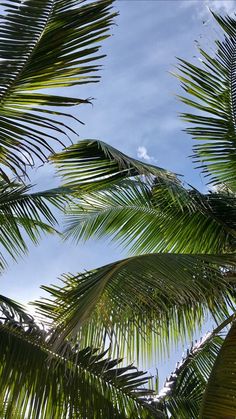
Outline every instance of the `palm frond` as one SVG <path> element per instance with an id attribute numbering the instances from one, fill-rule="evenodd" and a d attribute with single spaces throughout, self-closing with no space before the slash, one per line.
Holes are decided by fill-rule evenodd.
<path id="1" fill-rule="evenodd" d="M 153 196 L 152 200 L 153 204 L 163 216 L 163 223 L 162 225 L 163 237 L 167 243 L 170 243 L 167 249 L 168 251 L 194 253 L 218 253 L 233 252 L 235 248 L 236 227 L 235 196 L 232 194 L 223 192 L 202 194 L 196 189 L 189 187 L 187 188 L 174 182 L 165 182 L 159 181 L 155 183 L 152 192 Z"/>
<path id="2" fill-rule="evenodd" d="M 236 393 L 235 370 L 236 346 L 236 325 L 234 321 L 228 334 L 225 339 L 221 349 L 217 357 L 207 384 L 201 408 L 200 418 L 213 417 L 235 417 L 236 408 L 235 391 Z"/>
<path id="3" fill-rule="evenodd" d="M 139 181 L 123 180 L 122 183 L 108 186 L 104 189 L 82 194 L 80 198 L 69 205 L 66 211 L 66 219 L 65 238 L 71 237 L 75 240 L 87 240 L 92 237 L 100 238 L 109 237 L 123 247 L 128 247 L 131 254 L 138 254 L 146 252 L 161 252 L 204 253 L 231 252 L 235 249 L 236 226 L 236 201 L 234 195 L 223 193 L 210 193 L 205 195 L 192 188 L 185 188 L 179 181 L 156 178 L 154 183 L 150 184 Z"/>
<path id="4" fill-rule="evenodd" d="M 26 234 L 36 245 L 43 233 L 51 233 L 55 232 L 55 225 L 57 221 L 51 209 L 52 206 L 62 209 L 69 198 L 67 196 L 67 190 L 61 188 L 40 192 L 30 193 L 30 187 L 19 183 L 13 182 L 8 183 L 4 181 L 0 181 L 0 242 L 2 249 L 2 255 L 6 252 L 16 259 L 19 254 L 27 252 L 27 246 L 25 236 Z M 2 264 L 4 265 L 4 259 Z"/>
<path id="5" fill-rule="evenodd" d="M 86 348 L 80 351 L 66 342 L 66 356 L 62 357 L 52 352 L 49 334 L 38 329 L 19 324 L 17 328 L 8 324 L 0 325 L 0 410 L 0 414 L 9 419 L 13 417 L 17 419 L 40 419 L 69 417 L 78 418 L 92 417 L 101 419 L 105 417 L 123 419 L 133 417 L 146 418 L 162 418 L 161 412 L 147 403 L 147 397 L 151 395 L 151 391 L 143 387 L 148 382 L 148 377 L 143 373 L 136 370 L 133 366 L 119 367 L 120 360 L 107 358 L 105 352 L 99 353 L 96 349 Z"/>
<path id="6" fill-rule="evenodd" d="M 166 380 L 164 385 L 156 398 L 155 395 L 152 404 L 167 414 L 168 418 L 170 414 L 173 419 L 184 419 L 187 417 L 198 418 L 201 406 L 203 396 L 209 378 L 216 359 L 222 347 L 224 340 L 224 334 L 223 330 L 234 320 L 235 314 L 225 319 L 225 320 L 210 333 L 208 333 L 202 338 L 194 344 L 186 351 L 186 355 L 182 358 L 181 362 L 178 362 L 175 369 Z"/>
<path id="7" fill-rule="evenodd" d="M 63 178 L 65 186 L 73 188 L 78 191 L 85 190 L 102 189 L 123 179 L 142 175 L 148 178 L 159 177 L 167 179 L 172 178 L 177 180 L 176 175 L 166 170 L 150 164 L 144 163 L 128 156 L 111 146 L 101 141 L 95 140 L 84 140 L 69 147 L 60 153 L 54 154 L 50 159 L 56 167 L 59 175 Z"/>
<path id="8" fill-rule="evenodd" d="M 197 326 L 200 326 L 209 311 L 217 321 L 224 319 L 232 305 L 230 297 L 230 287 L 227 274 L 235 264 L 234 254 L 226 256 L 171 254 L 148 254 L 125 259 L 105 266 L 98 269 L 73 276 L 68 274 L 63 276 L 64 287 L 55 286 L 42 288 L 51 294 L 51 299 L 35 303 L 40 312 L 53 320 L 56 325 L 60 338 L 78 336 L 82 345 L 111 345 L 110 351 L 119 355 L 124 353 L 132 358 L 142 356 L 142 349 L 145 350 L 144 359 L 152 355 L 153 341 L 156 348 L 165 349 L 165 353 L 170 345 L 191 336 Z M 60 346 L 60 339 L 55 343 L 55 347 Z M 234 277 L 232 272 L 231 283 Z"/>
<path id="9" fill-rule="evenodd" d="M 89 103 L 89 100 L 50 94 L 44 89 L 60 88 L 99 81 L 99 76 L 95 75 L 99 68 L 97 61 L 104 56 L 99 53 L 100 43 L 109 36 L 108 32 L 115 14 L 111 12 L 112 0 L 95 1 L 94 3 L 81 1 L 44 0 L 40 1 L 28 0 L 21 2 L 14 0 L 5 0 L 5 12 L 1 18 L 0 37 L 2 41 L 0 59 L 0 163 L 10 168 L 12 172 L 24 173 L 27 165 L 34 165 L 34 158 L 45 161 L 49 153 L 53 152 L 54 145 L 59 141 L 64 140 L 70 132 L 74 132 L 63 120 L 71 115 L 59 111 L 57 107 L 67 107 L 82 103 Z"/>
<path id="10" fill-rule="evenodd" d="M 0 296 L 0 324 L 5 323 L 3 324 L 7 324 L 11 326 L 18 327 L 19 323 L 23 325 L 27 325 L 32 324 L 33 320 L 33 318 L 28 314 L 23 306 L 17 302 L 5 296 L 1 295 Z"/>
<path id="11" fill-rule="evenodd" d="M 235 67 L 236 41 L 236 20 L 228 16 L 224 18 L 214 14 L 217 21 L 223 29 L 225 33 L 223 41 L 216 41 L 217 50 L 215 56 L 211 56 L 205 51 L 199 47 L 202 65 L 198 66 L 184 60 L 180 59 L 178 69 L 180 73 L 176 75 L 181 82 L 183 88 L 188 95 L 179 97 L 183 102 L 189 106 L 195 109 L 194 113 L 189 112 L 182 114 L 183 119 L 194 125 L 186 130 L 195 140 L 200 140 L 200 144 L 195 145 L 193 149 L 194 153 L 194 160 L 207 176 L 210 176 L 210 183 L 217 184 L 224 183 L 231 189 L 235 191 L 236 185 L 236 167 L 235 163 L 236 149 L 236 99 L 235 90 L 236 86 Z"/>

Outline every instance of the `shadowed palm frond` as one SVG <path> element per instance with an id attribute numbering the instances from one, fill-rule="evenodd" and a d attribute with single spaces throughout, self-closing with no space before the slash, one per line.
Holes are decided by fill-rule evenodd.
<path id="1" fill-rule="evenodd" d="M 16 182 L 7 183 L 0 180 L 0 241 L 2 254 L 6 252 L 16 259 L 22 253 L 27 252 L 27 246 L 25 236 L 28 236 L 32 242 L 37 244 L 43 232 L 44 233 L 51 233 L 56 232 L 55 227 L 57 221 L 52 211 L 52 206 L 62 210 L 69 199 L 67 194 L 67 190 L 63 188 L 59 188 L 41 192 L 30 192 L 30 186 L 26 186 Z M 4 265 L 4 259 L 2 255 Z"/>
<path id="2" fill-rule="evenodd" d="M 228 16 L 224 18 L 214 14 L 215 18 L 226 33 L 222 41 L 216 41 L 217 50 L 215 56 L 212 56 L 199 47 L 199 51 L 201 55 L 201 65 L 195 65 L 180 58 L 178 67 L 179 73 L 177 76 L 188 96 L 180 96 L 181 100 L 190 107 L 196 108 L 194 113 L 189 112 L 182 114 L 183 119 L 194 125 L 186 130 L 193 138 L 201 142 L 194 146 L 194 160 L 202 169 L 205 174 L 210 177 L 210 182 L 216 185 L 222 183 L 226 184 L 229 188 L 235 191 L 236 187 L 236 122 L 236 81 L 235 68 L 236 46 L 236 19 Z"/>
<path id="3" fill-rule="evenodd" d="M 132 417 L 147 418 L 162 418 L 161 413 L 156 409 L 147 403 L 147 398 L 153 393 L 144 387 L 148 380 L 147 376 L 142 372 L 137 371 L 133 366 L 119 367 L 121 359 L 112 360 L 106 357 L 106 352 L 99 352 L 95 349 L 87 348 L 78 351 L 76 346 L 72 347 L 69 343 L 65 343 L 66 348 L 64 358 L 52 353 L 50 342 L 50 334 L 29 323 L 18 322 L 14 324 L 7 323 L 0 325 L 0 413 L 4 418 L 29 419 L 47 419 L 51 417 L 58 419 L 63 417 L 80 418 L 90 417 L 101 419 L 105 417 L 123 419 Z"/>
<path id="4" fill-rule="evenodd" d="M 177 183 L 176 175 L 166 170 L 150 164 L 144 163 L 128 156 L 111 146 L 101 141 L 95 140 L 84 140 L 69 147 L 60 153 L 54 154 L 50 159 L 57 169 L 58 174 L 64 179 L 65 186 L 73 188 L 79 192 L 86 190 L 102 189 L 127 178 L 143 175 L 144 177 L 153 179 L 154 177 L 168 179 L 175 179 Z"/>
<path id="5" fill-rule="evenodd" d="M 125 353 L 133 359 L 144 351 L 144 357 L 154 356 L 150 348 L 155 344 L 155 348 L 164 348 L 165 355 L 169 345 L 191 336 L 197 326 L 201 324 L 209 311 L 217 321 L 225 318 L 228 314 L 229 307 L 232 307 L 228 274 L 235 263 L 234 255 L 223 256 L 171 254 L 150 254 L 128 258 L 76 276 L 64 275 L 63 279 L 64 287 L 42 287 L 51 294 L 51 299 L 36 303 L 39 311 L 49 318 L 51 317 L 57 326 L 58 332 L 62 339 L 66 336 L 78 336 L 82 344 L 94 346 L 111 343 L 111 350 L 119 356 Z M 60 338 L 55 345 L 60 347 Z M 234 280 L 233 272 L 229 282 Z"/>
<path id="6" fill-rule="evenodd" d="M 44 161 L 53 150 L 55 143 L 74 131 L 62 120 L 70 116 L 57 108 L 90 102 L 87 100 L 50 94 L 45 89 L 60 88 L 98 81 L 100 77 L 95 74 L 100 69 L 96 61 L 104 56 L 98 53 L 101 42 L 107 37 L 113 19 L 116 14 L 111 12 L 112 0 L 104 0 L 95 2 L 51 0 L 27 0 L 23 2 L 16 0 L 5 0 L 5 11 L 1 17 L 0 37 L 2 41 L 0 59 L 0 164 L 6 166 L 12 171 L 18 174 L 25 173 L 26 165 L 34 165 L 34 158 Z"/>
<path id="7" fill-rule="evenodd" d="M 21 322 L 23 324 L 27 324 L 29 325 L 33 321 L 32 317 L 28 314 L 23 306 L 17 302 L 16 302 L 9 298 L 2 295 L 0 295 L 0 324 L 4 323 L 10 325 L 17 325 L 17 321 Z"/>

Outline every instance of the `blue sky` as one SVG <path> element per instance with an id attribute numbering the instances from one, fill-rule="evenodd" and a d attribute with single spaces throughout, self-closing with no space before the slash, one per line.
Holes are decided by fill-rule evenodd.
<path id="1" fill-rule="evenodd" d="M 100 84 L 80 87 L 72 89 L 71 94 L 81 97 L 94 97 L 93 106 L 78 107 L 74 112 L 86 125 L 76 126 L 80 138 L 93 138 L 100 139 L 113 145 L 128 154 L 143 159 L 184 175 L 187 181 L 202 190 L 205 190 L 205 181 L 193 167 L 189 157 L 193 143 L 191 138 L 182 132 L 185 126 L 176 115 L 185 108 L 176 100 L 175 94 L 180 92 L 178 81 L 168 73 L 174 69 L 177 56 L 190 60 L 197 60 L 198 54 L 193 41 L 198 39 L 204 46 L 211 47 L 213 39 L 218 36 L 218 30 L 212 20 L 208 7 L 216 11 L 232 13 L 236 2 L 231 0 L 217 1 L 192 0 L 180 1 L 119 0 L 115 5 L 120 14 L 116 21 L 117 25 L 112 28 L 113 36 L 104 43 L 103 51 L 107 54 L 101 74 L 102 78 Z M 30 246 L 29 256 L 25 257 L 16 264 L 12 263 L 1 279 L 1 293 L 24 303 L 37 298 L 44 294 L 39 289 L 40 285 L 52 283 L 64 272 L 74 273 L 99 266 L 122 257 L 126 254 L 106 241 L 82 243 L 78 245 L 68 242 L 63 243 L 58 237 L 48 237 L 43 239 L 38 247 Z M 33 182 L 39 185 L 41 189 L 47 189 L 56 183 L 51 169 L 46 166 L 32 172 Z"/>

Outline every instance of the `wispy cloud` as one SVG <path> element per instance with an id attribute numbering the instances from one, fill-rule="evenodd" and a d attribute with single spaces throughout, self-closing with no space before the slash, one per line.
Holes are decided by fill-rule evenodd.
<path id="1" fill-rule="evenodd" d="M 193 7 L 194 6 L 197 13 L 197 16 L 202 19 L 205 19 L 210 17 L 210 10 L 220 13 L 231 15 L 235 13 L 236 7 L 235 0 L 204 0 L 200 2 L 198 1 L 200 0 L 182 0 L 179 7 L 183 8 L 188 9 Z"/>
<path id="2" fill-rule="evenodd" d="M 207 7 L 213 10 L 213 11 L 225 13 L 227 14 L 231 14 L 235 12 L 235 8 L 236 4 L 235 5 L 235 0 L 205 0 L 205 7 Z"/>
<path id="3" fill-rule="evenodd" d="M 144 146 L 139 146 L 137 150 L 137 154 L 138 158 L 140 158 L 144 160 L 149 161 L 154 160 L 154 158 L 149 155 L 146 147 Z"/>

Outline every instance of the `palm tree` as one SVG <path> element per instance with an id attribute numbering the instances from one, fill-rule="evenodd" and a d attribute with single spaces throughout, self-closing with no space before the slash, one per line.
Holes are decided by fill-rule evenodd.
<path id="1" fill-rule="evenodd" d="M 236 25 L 234 19 L 215 17 L 228 35 L 223 42 L 217 42 L 217 55 L 213 58 L 201 51 L 206 61 L 206 70 L 182 61 L 180 78 L 185 88 L 196 100 L 182 99 L 201 110 L 201 115 L 188 114 L 184 117 L 198 126 L 189 132 L 204 141 L 195 150 L 196 157 L 219 190 L 213 193 L 203 194 L 180 181 L 176 175 L 160 168 L 142 163 L 99 141 L 85 140 L 55 154 L 53 146 L 59 136 L 72 134 L 71 127 L 60 119 L 71 115 L 58 111 L 58 106 L 69 106 L 89 102 L 87 100 L 49 94 L 39 88 L 56 88 L 97 81 L 98 42 L 105 38 L 115 15 L 110 9 L 112 1 L 102 0 L 94 3 L 75 0 L 7 1 L 0 34 L 4 42 L 0 64 L 1 76 L 0 134 L 2 173 L 0 209 L 1 217 L 1 242 L 7 253 L 14 257 L 27 250 L 24 233 L 36 242 L 42 232 L 56 232 L 52 207 L 65 208 L 67 223 L 65 238 L 72 236 L 75 240 L 109 236 L 123 246 L 127 246 L 133 256 L 89 272 L 63 276 L 64 287 L 44 287 L 51 295 L 50 299 L 36 303 L 42 317 L 44 329 L 18 304 L 4 296 L 0 296 L 0 382 L 1 418 L 109 418 L 194 417 L 215 417 L 219 414 L 235 415 L 234 346 L 235 274 L 234 113 L 234 49 Z M 131 365 L 121 365 L 122 354 L 139 360 L 151 355 L 154 344 L 165 353 L 174 341 L 188 339 L 209 313 L 217 323 L 216 329 L 191 349 L 170 377 L 163 391 L 156 397 L 144 385 L 149 380 Z M 49 159 L 54 164 L 63 180 L 59 188 L 34 194 L 22 184 L 22 176 L 27 174 L 27 167 Z M 232 322 L 232 327 L 225 340 L 219 335 Z M 1 258 L 1 268 L 5 263 L 4 252 Z"/>
<path id="2" fill-rule="evenodd" d="M 39 310 L 53 320 L 59 337 L 54 343 L 55 350 L 59 350 L 65 338 L 78 338 L 85 345 L 109 347 L 110 353 L 120 356 L 124 354 L 141 359 L 152 355 L 154 345 L 166 352 L 173 342 L 191 337 L 194 331 L 210 314 L 217 324 L 216 329 L 189 350 L 186 356 L 167 381 L 163 390 L 150 404 L 162 412 L 165 417 L 190 418 L 236 417 L 235 380 L 236 339 L 235 314 L 235 190 L 236 169 L 235 162 L 235 111 L 236 107 L 235 84 L 235 71 L 236 19 L 214 15 L 224 32 L 223 41 L 216 41 L 217 50 L 214 58 L 201 49 L 202 65 L 198 66 L 179 59 L 178 76 L 187 95 L 180 98 L 184 103 L 196 109 L 196 113 L 184 113 L 183 118 L 194 125 L 186 130 L 200 143 L 195 144 L 193 159 L 200 167 L 214 189 L 204 194 L 180 180 L 176 175 L 152 165 L 144 164 L 127 156 L 105 143 L 94 140 L 84 140 L 51 157 L 63 181 L 63 185 L 74 190 L 74 199 L 67 208 L 67 223 L 65 237 L 71 237 L 75 240 L 86 240 L 92 237 L 109 237 L 120 245 L 127 247 L 132 256 L 86 273 L 63 276 L 64 287 L 44 287 L 51 295 L 51 306 L 47 301 L 38 303 Z M 231 323 L 231 329 L 224 340 L 222 334 Z"/>
<path id="3" fill-rule="evenodd" d="M 170 413 L 176 418 L 198 417 L 203 395 L 214 363 L 223 343 L 220 333 L 233 321 L 235 308 L 235 257 L 234 253 L 235 219 L 235 195 L 228 190 L 203 194 L 179 181 L 175 175 L 132 159 L 104 143 L 88 140 L 69 147 L 65 152 L 55 155 L 53 159 L 65 181 L 64 186 L 72 188 L 79 195 L 68 207 L 65 237 L 72 236 L 75 240 L 109 236 L 123 246 L 127 246 L 132 256 L 86 273 L 74 275 L 65 275 L 61 278 L 65 286 L 42 287 L 51 294 L 50 306 L 47 300 L 37 304 L 41 313 L 50 317 L 56 325 L 59 337 L 53 345 L 57 351 L 64 339 L 77 337 L 82 344 L 109 348 L 111 355 L 137 358 L 142 364 L 158 347 L 162 354 L 180 340 L 185 341 L 192 338 L 193 332 L 211 315 L 218 325 L 215 331 L 192 348 L 186 358 L 168 380 L 160 396 L 153 400 L 153 404 L 166 415 Z M 222 412 L 227 412 L 227 406 L 223 405 Z"/>
<path id="4" fill-rule="evenodd" d="M 43 233 L 57 233 L 57 222 L 54 209 L 62 210 L 74 192 L 64 187 L 41 192 L 34 192 L 24 182 L 29 167 L 47 162 L 49 156 L 76 133 L 68 124 L 71 119 L 79 123 L 79 119 L 59 108 L 89 103 L 88 99 L 58 95 L 58 89 L 65 87 L 100 81 L 96 74 L 99 69 L 98 60 L 104 56 L 99 53 L 99 43 L 108 37 L 110 28 L 116 13 L 111 10 L 112 0 L 103 0 L 94 2 L 79 0 L 8 0 L 0 7 L 5 9 L 1 16 L 0 105 L 0 155 L 1 169 L 0 192 L 0 239 L 2 247 L 0 265 L 2 271 L 10 257 L 14 259 L 26 252 L 28 239 L 37 243 Z M 63 353 L 55 353 L 54 344 L 57 333 L 54 326 L 46 327 L 46 318 L 42 327 L 17 303 L 1 295 L 0 300 L 0 418 L 7 418 L 93 418 L 136 416 L 141 412 L 145 418 L 155 410 L 150 404 L 145 404 L 145 398 L 153 392 L 142 387 L 147 381 L 147 376 L 132 366 L 119 366 L 121 359 L 110 360 L 105 351 L 89 347 L 80 348 L 76 342 L 63 341 Z M 50 88 L 57 89 L 53 94 L 47 93 Z"/>

